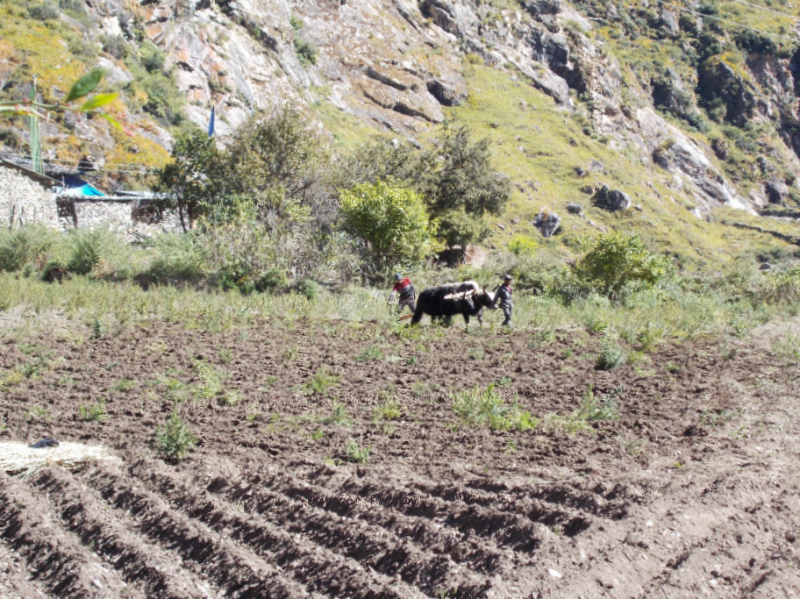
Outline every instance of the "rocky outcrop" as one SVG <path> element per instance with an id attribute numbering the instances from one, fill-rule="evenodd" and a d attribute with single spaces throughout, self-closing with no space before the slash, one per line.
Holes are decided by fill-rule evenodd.
<path id="1" fill-rule="evenodd" d="M 559 229 L 561 220 L 557 214 L 548 210 L 542 210 L 536 217 L 533 222 L 534 227 L 538 230 L 543 237 L 548 238 L 555 234 Z"/>
<path id="2" fill-rule="evenodd" d="M 600 208 L 611 211 L 621 211 L 626 210 L 632 206 L 632 201 L 629 195 L 619 190 L 612 190 L 603 184 L 595 193 L 592 199 L 595 205 Z"/>
<path id="3" fill-rule="evenodd" d="M 784 205 L 786 197 L 789 195 L 789 188 L 783 180 L 773 177 L 766 182 L 764 186 L 764 190 L 770 204 Z"/>

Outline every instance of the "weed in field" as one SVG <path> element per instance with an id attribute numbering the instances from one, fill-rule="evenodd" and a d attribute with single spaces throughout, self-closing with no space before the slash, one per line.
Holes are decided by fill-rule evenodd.
<path id="1" fill-rule="evenodd" d="M 177 462 L 184 459 L 189 449 L 195 445 L 197 439 L 186 424 L 179 417 L 177 411 L 173 411 L 169 419 L 166 423 L 164 427 L 158 427 L 155 434 L 155 444 L 156 450 L 167 461 Z"/>
<path id="2" fill-rule="evenodd" d="M 317 429 L 313 434 L 312 432 L 311 439 L 315 442 L 320 441 L 324 436 L 324 431 L 321 429 Z"/>
<path id="3" fill-rule="evenodd" d="M 397 401 L 389 400 L 377 406 L 372 414 L 375 421 L 389 421 L 397 419 L 401 417 L 403 412 L 401 406 Z"/>
<path id="4" fill-rule="evenodd" d="M 373 345 L 365 349 L 354 359 L 358 362 L 363 362 L 377 360 L 382 359 L 383 355 L 380 349 L 377 345 Z"/>
<path id="5" fill-rule="evenodd" d="M 104 336 L 106 329 L 105 325 L 100 318 L 95 317 L 92 321 L 92 328 L 93 338 L 98 339 L 102 338 Z"/>
<path id="6" fill-rule="evenodd" d="M 563 350 L 561 354 L 561 358 L 567 360 L 571 359 L 574 357 L 574 353 L 572 349 L 571 348 L 567 348 Z"/>
<path id="7" fill-rule="evenodd" d="M 13 386 L 18 385 L 26 378 L 24 374 L 19 368 L 14 368 L 6 374 L 0 383 L 0 388 L 5 387 L 9 387 Z"/>
<path id="8" fill-rule="evenodd" d="M 347 427 L 352 426 L 352 422 L 350 419 L 346 409 L 342 404 L 334 403 L 334 408 L 331 415 L 322 420 L 323 424 L 334 424 Z"/>
<path id="9" fill-rule="evenodd" d="M 649 321 L 645 325 L 639 328 L 636 337 L 636 341 L 638 342 L 640 351 L 645 352 L 649 352 L 656 348 L 662 341 L 665 334 L 665 328 L 659 324 Z"/>
<path id="10" fill-rule="evenodd" d="M 681 366 L 673 362 L 669 362 L 665 365 L 665 368 L 669 374 L 676 374 L 680 372 L 681 372 L 682 368 Z"/>
<path id="11" fill-rule="evenodd" d="M 591 383 L 587 391 L 582 398 L 577 417 L 587 422 L 619 420 L 619 414 L 616 397 L 622 392 L 619 389 L 609 395 L 605 395 L 598 398 L 594 395 Z"/>
<path id="12" fill-rule="evenodd" d="M 80 421 L 88 422 L 93 421 L 102 423 L 107 421 L 108 417 L 106 407 L 106 400 L 102 398 L 94 405 L 87 407 L 82 404 L 79 404 L 78 409 L 78 413 Z"/>
<path id="13" fill-rule="evenodd" d="M 736 357 L 738 353 L 738 349 L 730 344 L 728 340 L 724 339 L 719 342 L 719 352 L 721 357 L 723 361 L 728 361 L 732 360 Z"/>
<path id="14" fill-rule="evenodd" d="M 239 392 L 235 390 L 231 390 L 224 393 L 219 399 L 220 405 L 229 406 L 234 406 L 239 404 L 243 400 Z"/>
<path id="15" fill-rule="evenodd" d="M 254 408 L 249 408 L 245 417 L 247 422 L 253 422 L 259 418 L 260 416 L 260 412 L 258 409 Z"/>
<path id="16" fill-rule="evenodd" d="M 600 351 L 597 358 L 596 367 L 600 370 L 612 370 L 622 365 L 626 362 L 627 356 L 625 349 L 620 344 L 616 338 L 607 334 L 601 342 Z"/>
<path id="17" fill-rule="evenodd" d="M 349 439 L 345 447 L 346 457 L 348 461 L 358 464 L 364 464 L 369 461 L 371 449 L 370 446 L 360 447 L 354 439 Z"/>
<path id="18" fill-rule="evenodd" d="M 134 381 L 129 379 L 122 379 L 108 389 L 111 392 L 115 392 L 126 393 L 131 390 L 138 384 Z"/>
<path id="19" fill-rule="evenodd" d="M 50 421 L 50 413 L 49 409 L 42 406 L 34 406 L 27 412 L 27 418 L 31 420 L 41 420 Z"/>
<path id="20" fill-rule="evenodd" d="M 471 359 L 478 361 L 485 359 L 485 352 L 483 347 L 479 346 L 480 347 L 470 348 L 468 350 L 468 354 Z"/>
<path id="21" fill-rule="evenodd" d="M 223 394 L 224 390 L 224 382 L 226 375 L 218 371 L 211 365 L 205 362 L 198 360 L 194 365 L 197 376 L 202 381 L 197 390 L 199 396 L 203 399 L 211 399 Z"/>
<path id="22" fill-rule="evenodd" d="M 534 331 L 528 343 L 528 348 L 536 350 L 544 347 L 555 341 L 555 334 L 553 330 L 545 329 Z"/>
<path id="23" fill-rule="evenodd" d="M 627 453 L 633 456 L 639 456 L 644 450 L 646 440 L 640 437 L 632 438 L 627 438 L 620 436 L 618 438 L 621 448 Z"/>
<path id="24" fill-rule="evenodd" d="M 221 348 L 218 353 L 219 359 L 221 363 L 226 364 L 230 363 L 233 358 L 233 351 L 229 348 Z"/>
<path id="25" fill-rule="evenodd" d="M 515 440 L 513 439 L 508 439 L 506 442 L 504 449 L 504 453 L 509 454 L 514 453 L 517 449 L 517 445 Z"/>
<path id="26" fill-rule="evenodd" d="M 471 427 L 486 426 L 497 431 L 507 431 L 513 429 L 522 431 L 534 428 L 538 425 L 537 419 L 531 416 L 529 412 L 521 409 L 516 403 L 508 405 L 496 391 L 493 384 L 483 391 L 478 388 L 457 393 L 450 395 L 453 402 L 452 408 L 462 425 Z"/>
<path id="27" fill-rule="evenodd" d="M 308 381 L 302 385 L 303 390 L 308 393 L 315 395 L 327 395 L 328 389 L 337 384 L 340 378 L 339 376 L 330 374 L 328 370 L 323 367 L 312 375 Z"/>
<path id="28" fill-rule="evenodd" d="M 800 362 L 800 335 L 789 329 L 785 334 L 774 341 L 772 349 L 773 355 L 787 362 Z"/>
<path id="29" fill-rule="evenodd" d="M 507 376 L 503 377 L 502 377 L 496 381 L 495 380 L 495 385 L 499 388 L 503 388 L 509 386 L 512 382 L 512 378 Z"/>
<path id="30" fill-rule="evenodd" d="M 413 355 L 406 359 L 406 365 L 414 365 L 418 364 L 419 360 L 417 356 Z"/>

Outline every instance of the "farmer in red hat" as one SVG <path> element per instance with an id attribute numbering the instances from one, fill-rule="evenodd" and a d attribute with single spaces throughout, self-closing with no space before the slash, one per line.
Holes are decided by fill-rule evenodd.
<path id="1" fill-rule="evenodd" d="M 398 313 L 402 312 L 403 308 L 408 305 L 412 313 L 416 310 L 415 293 L 414 287 L 408 277 L 404 277 L 398 272 L 395 276 L 395 283 L 387 302 L 388 303 L 392 302 L 396 294 L 399 294 L 399 302 Z"/>

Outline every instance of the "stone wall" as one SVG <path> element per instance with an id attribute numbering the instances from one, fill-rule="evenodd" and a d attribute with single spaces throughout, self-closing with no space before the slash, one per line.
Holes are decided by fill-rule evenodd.
<path id="1" fill-rule="evenodd" d="M 58 227 L 58 222 L 55 195 L 48 187 L 23 174 L 12 168 L 8 168 L 0 165 L 0 226 L 13 229 L 27 224 L 40 224 L 52 227 Z"/>
<path id="2" fill-rule="evenodd" d="M 107 226 L 119 232 L 130 242 L 138 242 L 161 232 L 183 232 L 178 213 L 171 211 L 159 211 L 153 201 L 134 198 L 90 197 L 59 197 L 44 184 L 14 169 L 0 165 L 0 227 L 15 228 L 25 225 L 38 224 L 66 231 L 76 228 L 91 228 L 99 226 Z"/>
<path id="3" fill-rule="evenodd" d="M 100 226 L 107 226 L 123 235 L 130 242 L 141 241 L 161 232 L 182 232 L 183 230 L 178 214 L 173 211 L 159 212 L 154 202 L 147 200 L 93 197 L 92 198 L 58 198 L 58 226 L 63 232 L 75 228 L 92 228 Z"/>

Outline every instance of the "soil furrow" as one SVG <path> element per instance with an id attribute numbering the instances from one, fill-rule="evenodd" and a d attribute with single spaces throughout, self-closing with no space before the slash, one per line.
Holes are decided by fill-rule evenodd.
<path id="1" fill-rule="evenodd" d="M 27 570 L 27 565 L 7 544 L 4 538 L 0 535 L 0 597 L 33 599 L 38 598 L 53 598 L 38 581 L 31 580 Z"/>
<path id="2" fill-rule="evenodd" d="M 490 539 L 499 545 L 507 547 L 517 552 L 533 554 L 543 542 L 540 524 L 535 523 L 520 515 L 481 506 L 471 506 L 459 501 L 450 502 L 418 491 L 409 492 L 399 485 L 373 481 L 360 481 L 350 478 L 339 487 L 341 491 L 368 501 L 374 501 L 385 507 L 397 510 L 405 514 L 427 518 L 464 534 L 479 536 L 483 539 Z"/>
<path id="3" fill-rule="evenodd" d="M 255 487 L 268 487 L 278 494 L 276 501 L 300 501 L 341 517 L 355 519 L 388 530 L 401 539 L 407 539 L 418 547 L 424 547 L 427 553 L 448 555 L 455 563 L 464 565 L 477 573 L 496 574 L 507 568 L 529 561 L 528 556 L 516 554 L 508 549 L 498 549 L 491 540 L 469 537 L 455 530 L 442 527 L 428 518 L 405 514 L 394 509 L 377 509 L 376 505 L 359 497 L 305 482 L 283 472 L 273 472 L 263 478 L 257 477 L 248 481 Z M 403 576 L 415 576 L 413 571 L 404 575 L 401 570 L 408 566 L 400 563 L 390 566 L 395 569 L 399 567 Z"/>
<path id="4" fill-rule="evenodd" d="M 219 506 L 210 495 L 197 486 L 188 484 L 158 462 L 139 462 L 130 471 L 154 491 L 167 498 L 171 504 L 193 518 L 199 519 L 215 530 L 224 532 L 231 537 L 251 547 L 265 558 L 274 561 L 300 579 L 310 588 L 333 597 L 345 596 L 365 599 L 422 597 L 423 593 L 394 578 L 363 567 L 348 556 L 348 552 L 339 546 L 356 532 L 345 528 L 326 530 L 323 519 L 311 517 L 301 506 L 287 512 L 271 515 L 274 522 L 265 521 L 261 514 L 256 515 L 230 512 L 230 502 Z M 313 543 L 324 539 L 324 546 L 331 546 L 337 551 L 331 552 Z M 243 507 L 248 503 L 237 498 Z M 368 538 L 362 536 L 362 541 L 369 542 Z"/>
<path id="5" fill-rule="evenodd" d="M 165 554 L 124 528 L 124 524 L 118 521 L 103 510 L 99 500 L 88 490 L 82 487 L 74 477 L 61 470 L 52 469 L 42 474 L 33 484 L 46 492 L 61 518 L 62 524 L 78 535 L 85 544 L 91 543 L 95 551 L 118 570 L 128 582 L 142 587 L 148 598 L 171 599 L 199 599 L 217 595 L 198 589 L 191 574 L 183 569 Z"/>
<path id="6" fill-rule="evenodd" d="M 60 523 L 51 519 L 47 503 L 32 493 L 28 485 L 0 473 L 0 530 L 10 546 L 26 559 L 28 568 L 34 579 L 42 583 L 51 594 L 63 599 L 117 599 L 123 596 L 134 598 L 141 596 L 123 582 L 116 573 L 103 566 L 98 559 L 71 534 L 62 529 Z"/>
<path id="7" fill-rule="evenodd" d="M 490 492 L 472 489 L 468 484 L 456 484 L 444 485 L 418 481 L 414 481 L 411 487 L 431 496 L 453 503 L 492 508 L 499 513 L 526 516 L 529 520 L 551 527 L 558 527 L 568 536 L 574 536 L 588 529 L 591 525 L 591 515 L 563 506 L 556 507 L 532 496 L 536 491 L 529 489 L 527 494 L 518 491 L 512 495 L 509 491 Z"/>
<path id="8" fill-rule="evenodd" d="M 91 472 L 85 479 L 111 506 L 127 513 L 134 527 L 141 533 L 182 557 L 184 567 L 191 569 L 195 574 L 209 579 L 229 596 L 241 599 L 255 599 L 263 597 L 265 588 L 270 588 L 270 596 L 276 599 L 292 599 L 309 596 L 307 592 L 300 584 L 290 580 L 277 568 L 266 563 L 251 552 L 212 532 L 203 525 L 174 511 L 162 498 L 139 487 L 136 481 L 108 467 L 104 467 Z"/>
<path id="9" fill-rule="evenodd" d="M 396 535 L 394 523 L 388 522 L 386 527 L 321 509 L 309 501 L 295 499 L 270 489 L 272 480 L 260 480 L 254 484 L 219 478 L 209 484 L 209 490 L 236 502 L 240 502 L 266 519 L 294 533 L 298 533 L 328 548 L 345 555 L 374 570 L 393 577 L 399 577 L 408 584 L 426 588 L 459 588 L 465 596 L 473 596 L 486 586 L 486 580 L 462 565 L 455 563 L 447 552 L 438 551 L 439 547 L 427 545 L 425 549 Z"/>

